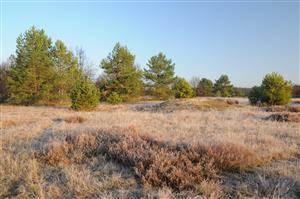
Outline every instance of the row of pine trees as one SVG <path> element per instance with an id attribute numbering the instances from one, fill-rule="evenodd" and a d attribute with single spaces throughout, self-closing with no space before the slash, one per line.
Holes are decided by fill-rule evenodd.
<path id="1" fill-rule="evenodd" d="M 16 45 L 16 53 L 10 57 L 5 67 L 1 66 L 1 75 L 0 84 L 1 94 L 0 98 L 1 102 L 7 102 L 15 104 L 31 105 L 32 104 L 50 104 L 65 103 L 71 98 L 74 109 L 78 109 L 77 104 L 87 102 L 87 95 L 94 101 L 100 100 L 109 102 L 115 104 L 122 102 L 135 101 L 140 95 L 151 95 L 158 99 L 168 99 L 173 97 L 180 98 L 185 98 L 195 96 L 234 96 L 239 94 L 234 88 L 226 75 L 222 75 L 215 83 L 207 79 L 194 79 L 193 86 L 183 78 L 175 76 L 175 64 L 162 53 L 154 56 L 149 59 L 146 69 L 140 69 L 135 63 L 135 57 L 127 48 L 119 43 L 116 44 L 112 51 L 106 58 L 101 61 L 100 66 L 103 70 L 103 74 L 94 83 L 87 65 L 84 51 L 80 50 L 75 53 L 68 49 L 62 41 L 58 40 L 53 44 L 51 38 L 47 36 L 44 30 L 32 27 L 17 38 Z"/>

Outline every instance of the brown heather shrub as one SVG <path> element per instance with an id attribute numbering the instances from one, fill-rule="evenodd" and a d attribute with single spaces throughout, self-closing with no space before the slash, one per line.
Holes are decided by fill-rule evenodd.
<path id="1" fill-rule="evenodd" d="M 70 123 L 82 123 L 86 121 L 87 119 L 80 116 L 70 116 L 72 117 L 68 117 L 64 119 L 65 122 Z"/>
<path id="2" fill-rule="evenodd" d="M 290 112 L 295 112 L 299 113 L 300 111 L 300 106 L 290 106 L 289 109 Z"/>
<path id="3" fill-rule="evenodd" d="M 65 163 L 65 164 L 70 162 L 68 155 L 71 151 L 70 149 L 70 145 L 67 142 L 58 140 L 51 140 L 44 146 L 43 151 L 39 154 L 34 153 L 36 154 L 34 155 L 38 155 L 40 159 L 46 160 L 49 164 L 54 165 L 61 162 L 61 163 Z"/>
<path id="4" fill-rule="evenodd" d="M 45 149 L 38 155 L 44 160 L 50 164 L 66 163 L 73 162 L 79 163 L 89 157 L 96 156 L 100 154 L 104 155 L 111 160 L 133 168 L 138 176 L 147 184 L 157 187 L 169 187 L 176 191 L 187 190 L 196 190 L 196 185 L 200 185 L 205 180 L 214 182 L 219 172 L 224 171 L 243 170 L 257 165 L 261 162 L 252 151 L 242 146 L 228 143 L 226 144 L 206 144 L 188 145 L 183 143 L 173 144 L 156 140 L 148 136 L 139 136 L 135 129 L 130 127 L 125 129 L 100 130 L 97 132 L 86 132 L 75 134 L 67 135 L 65 141 L 52 141 L 45 145 Z"/>
<path id="5" fill-rule="evenodd" d="M 91 133 L 83 133 L 76 136 L 67 135 L 65 140 L 64 141 L 58 140 L 51 140 L 43 146 L 43 152 L 42 150 L 39 154 L 35 154 L 38 156 L 49 163 L 49 164 L 54 165 L 58 163 L 68 164 L 71 162 L 75 162 L 79 163 L 80 162 L 86 158 L 91 156 L 97 145 L 96 142 L 96 135 Z"/>
<path id="6" fill-rule="evenodd" d="M 267 120 L 282 122 L 291 122 L 300 123 L 300 115 L 296 113 L 275 113 L 277 114 L 273 114 L 265 118 Z"/>

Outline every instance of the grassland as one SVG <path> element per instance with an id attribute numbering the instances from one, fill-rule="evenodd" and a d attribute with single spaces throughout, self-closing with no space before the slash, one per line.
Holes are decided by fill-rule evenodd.
<path id="1" fill-rule="evenodd" d="M 236 99 L 232 100 L 207 98 L 195 98 L 188 100 L 179 100 L 163 102 L 143 102 L 135 104 L 126 104 L 114 106 L 102 104 L 94 112 L 75 112 L 66 107 L 30 107 L 2 105 L 1 110 L 0 189 L 0 198 L 196 198 L 300 198 L 300 124 L 295 121 L 283 122 L 268 120 L 274 111 L 247 105 L 246 99 Z M 287 113 L 297 117 L 300 113 Z"/>

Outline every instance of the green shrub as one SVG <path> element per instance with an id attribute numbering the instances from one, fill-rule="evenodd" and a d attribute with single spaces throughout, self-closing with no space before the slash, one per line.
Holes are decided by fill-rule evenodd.
<path id="1" fill-rule="evenodd" d="M 254 86 L 251 90 L 249 94 L 249 98 L 248 96 L 250 102 L 252 105 L 256 105 L 260 103 L 261 103 L 262 94 L 261 87 L 257 86 Z"/>
<path id="2" fill-rule="evenodd" d="M 98 105 L 99 101 L 99 92 L 93 83 L 89 80 L 83 80 L 75 85 L 71 92 L 70 98 L 71 97 L 72 104 L 71 108 L 77 111 L 84 110 L 91 110 L 95 108 Z"/>
<path id="3" fill-rule="evenodd" d="M 121 97 L 118 93 L 114 92 L 113 92 L 108 96 L 107 101 L 108 103 L 116 105 L 114 104 L 120 104 L 122 102 L 122 98 Z"/>
<path id="4" fill-rule="evenodd" d="M 289 81 L 284 80 L 283 76 L 277 73 L 272 73 L 265 76 L 260 87 L 253 87 L 249 95 L 249 100 L 251 104 L 256 104 L 259 102 L 263 104 L 272 105 L 283 105 L 287 104 L 290 100 L 291 98 L 292 88 L 293 84 Z"/>
<path id="5" fill-rule="evenodd" d="M 176 77 L 173 85 L 173 90 L 176 98 L 189 98 L 193 96 L 193 91 L 190 85 L 184 78 Z"/>

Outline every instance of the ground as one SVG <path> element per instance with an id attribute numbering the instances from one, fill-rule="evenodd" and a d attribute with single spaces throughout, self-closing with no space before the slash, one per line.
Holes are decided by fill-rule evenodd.
<path id="1" fill-rule="evenodd" d="M 142 102 L 134 104 L 111 105 L 101 104 L 95 112 L 74 112 L 67 107 L 1 106 L 1 115 L 0 188 L 0 198 L 185 198 L 189 197 L 208 198 L 300 198 L 300 124 L 296 122 L 284 122 L 267 120 L 273 112 L 268 112 L 263 108 L 249 106 L 246 99 L 233 99 L 195 98 L 187 100 L 175 100 L 164 102 Z"/>

